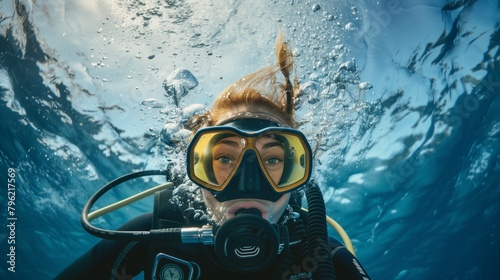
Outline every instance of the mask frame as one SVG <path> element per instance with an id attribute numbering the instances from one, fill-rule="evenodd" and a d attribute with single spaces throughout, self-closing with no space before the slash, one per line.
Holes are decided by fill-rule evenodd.
<path id="1" fill-rule="evenodd" d="M 275 201 L 283 194 L 291 191 L 307 183 L 312 173 L 312 150 L 305 136 L 298 130 L 286 127 L 280 127 L 273 123 L 268 121 L 244 119 L 230 122 L 223 125 L 200 129 L 193 137 L 187 151 L 187 169 L 189 178 L 195 183 L 201 187 L 212 192 L 217 199 L 221 201 L 237 198 L 240 191 L 242 198 L 258 198 Z M 232 136 L 239 138 L 244 144 L 231 172 L 223 182 L 217 182 L 213 166 L 213 150 L 217 142 Z M 274 182 L 265 165 L 266 164 L 255 144 L 261 137 L 267 137 L 275 139 L 282 145 L 285 152 L 283 173 L 279 182 Z M 243 186 L 251 183 L 253 187 Z M 274 125 L 269 127 L 265 125 Z"/>

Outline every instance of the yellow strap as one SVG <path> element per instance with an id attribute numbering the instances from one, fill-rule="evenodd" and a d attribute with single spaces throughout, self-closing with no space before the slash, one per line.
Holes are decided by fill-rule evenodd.
<path id="1" fill-rule="evenodd" d="M 154 187 L 132 196 L 102 208 L 88 214 L 88 220 L 90 221 L 99 217 L 105 214 L 113 211 L 123 207 L 134 202 L 151 195 L 158 191 L 174 186 L 172 182 L 168 182 Z"/>
<path id="2" fill-rule="evenodd" d="M 326 214 L 326 219 L 327 223 L 335 229 L 342 239 L 346 248 L 355 256 L 355 251 L 351 241 L 349 237 L 343 228 L 332 218 L 327 215 Z M 308 212 L 308 210 L 304 208 L 301 209 L 307 212 Z"/>

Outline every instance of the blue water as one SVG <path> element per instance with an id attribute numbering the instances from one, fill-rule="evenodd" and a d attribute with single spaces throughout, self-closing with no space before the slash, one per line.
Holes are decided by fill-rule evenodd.
<path id="1" fill-rule="evenodd" d="M 303 122 L 302 129 L 316 148 L 315 177 L 322 185 L 328 213 L 344 227 L 351 237 L 358 257 L 374 279 L 498 279 L 499 224 L 500 90 L 500 1 L 459 1 L 360 1 L 135 1 L 31 1 L 0 1 L 0 149 L 1 198 L 0 279 L 50 279 L 99 240 L 83 231 L 79 221 L 80 211 L 90 195 L 108 181 L 131 171 L 166 168 L 170 163 L 180 174 L 184 165 L 182 145 L 186 132 L 178 125 L 192 112 L 209 106 L 218 92 L 238 78 L 274 61 L 272 50 L 275 36 L 280 29 L 286 34 L 296 54 L 296 72 L 305 93 L 298 100 L 298 116 Z M 134 216 L 150 209 L 150 199 L 98 220 L 100 226 L 113 228 Z M 190 71 L 198 83 L 173 97 L 165 93 L 164 81 L 182 87 L 182 81 L 169 77 L 179 67 Z M 125 186 L 103 198 L 101 206 L 156 184 L 156 180 Z M 15 177 L 15 197 L 8 193 L 8 175 Z M 15 273 L 8 261 L 11 245 L 15 246 Z M 6 227 L 14 221 L 15 228 Z"/>

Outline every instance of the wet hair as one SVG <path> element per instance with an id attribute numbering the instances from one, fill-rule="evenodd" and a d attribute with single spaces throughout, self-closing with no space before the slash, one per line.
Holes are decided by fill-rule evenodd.
<path id="1" fill-rule="evenodd" d="M 276 64 L 261 69 L 240 79 L 221 92 L 215 101 L 210 110 L 203 114 L 193 116 L 187 123 L 188 128 L 195 132 L 202 127 L 214 126 L 230 112 L 239 107 L 246 108 L 259 108 L 285 122 L 282 124 L 293 128 L 297 126 L 294 116 L 295 112 L 294 103 L 294 99 L 298 92 L 298 82 L 295 76 L 291 77 L 293 66 L 294 58 L 289 46 L 280 32 L 277 37 L 275 47 L 277 60 Z"/>

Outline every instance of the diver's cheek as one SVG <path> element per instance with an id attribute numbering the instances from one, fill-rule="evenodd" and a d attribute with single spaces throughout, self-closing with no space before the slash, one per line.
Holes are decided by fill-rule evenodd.
<path id="1" fill-rule="evenodd" d="M 274 207 L 271 211 L 270 216 L 268 220 L 271 223 L 277 223 L 279 219 L 282 215 L 286 209 L 290 199 L 291 195 L 290 193 L 285 193 L 274 203 Z"/>
<path id="2" fill-rule="evenodd" d="M 221 206 L 220 202 L 216 199 L 210 191 L 203 189 L 202 188 L 202 193 L 205 205 L 206 205 L 207 209 L 212 216 L 213 216 L 213 218 L 216 222 L 221 223 L 227 219 L 225 215 L 226 214 L 221 211 Z"/>

